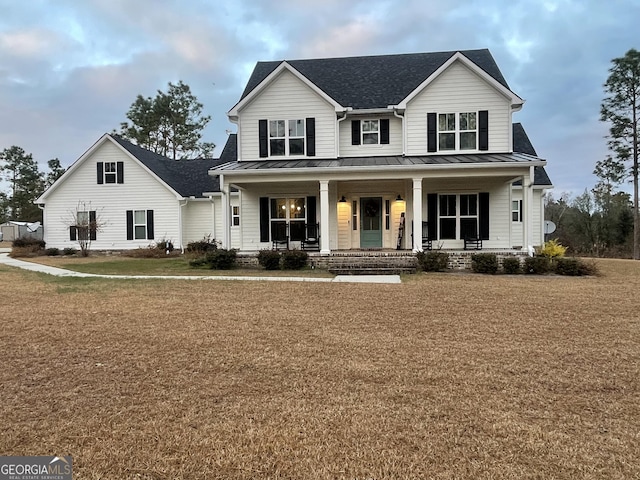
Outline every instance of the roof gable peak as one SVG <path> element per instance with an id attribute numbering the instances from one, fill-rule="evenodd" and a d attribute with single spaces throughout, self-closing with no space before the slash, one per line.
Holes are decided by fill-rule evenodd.
<path id="1" fill-rule="evenodd" d="M 292 74 L 327 102 L 334 107 L 335 111 L 343 111 L 346 109 L 343 107 L 304 75 L 287 61 L 283 59 L 274 70 L 263 79 L 235 105 L 227 114 L 231 118 L 237 117 L 240 110 L 258 96 L 284 72 L 286 71 Z"/>

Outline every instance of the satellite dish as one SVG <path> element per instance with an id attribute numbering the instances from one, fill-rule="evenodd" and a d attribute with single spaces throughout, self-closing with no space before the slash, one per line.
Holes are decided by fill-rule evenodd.
<path id="1" fill-rule="evenodd" d="M 40 225 L 41 225 L 39 221 L 32 223 L 27 223 L 26 225 L 27 229 L 30 233 L 34 233 L 39 229 Z"/>
<path id="2" fill-rule="evenodd" d="M 544 222 L 544 234 L 547 235 L 555 232 L 556 230 L 556 226 L 554 222 L 548 220 Z"/>

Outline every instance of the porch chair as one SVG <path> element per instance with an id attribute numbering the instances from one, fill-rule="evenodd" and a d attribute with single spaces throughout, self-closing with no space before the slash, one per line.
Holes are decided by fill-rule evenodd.
<path id="1" fill-rule="evenodd" d="M 424 221 L 422 223 L 422 249 L 425 250 L 432 250 L 432 241 L 429 234 L 429 229 L 428 222 Z"/>
<path id="2" fill-rule="evenodd" d="M 271 228 L 272 250 L 289 250 L 289 245 L 288 224 L 285 222 L 273 222 Z"/>
<path id="3" fill-rule="evenodd" d="M 305 224 L 305 234 L 304 238 L 301 242 L 301 249 L 311 251 L 319 251 L 320 249 L 319 238 L 320 240 L 319 229 L 319 224 L 317 223 L 315 224 Z"/>
<path id="4" fill-rule="evenodd" d="M 461 227 L 463 235 L 464 245 L 464 250 L 482 250 L 483 247 L 482 242 L 482 238 L 478 234 L 478 230 L 475 221 L 469 221 L 464 223 L 461 223 Z"/>

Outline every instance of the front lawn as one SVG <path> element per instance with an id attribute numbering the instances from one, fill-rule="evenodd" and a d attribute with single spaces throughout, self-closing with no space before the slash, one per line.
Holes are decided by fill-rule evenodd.
<path id="1" fill-rule="evenodd" d="M 356 479 L 456 478 L 623 479 L 640 478 L 640 312 L 637 299 L 640 288 L 640 261 L 600 260 L 601 277 L 499 276 L 435 274 L 413 275 L 402 285 L 328 283 L 220 282 L 61 278 L 0 266 L 0 319 L 0 455 L 72 455 L 76 479 L 253 479 L 257 478 Z"/>
<path id="2" fill-rule="evenodd" d="M 206 276 L 217 275 L 248 276 L 318 276 L 333 277 L 328 272 L 316 269 L 267 271 L 262 268 L 236 268 L 228 270 L 213 270 L 206 268 L 195 268 L 190 266 L 186 257 L 182 256 L 173 256 L 165 258 L 134 258 L 117 255 L 105 256 L 93 255 L 88 257 L 42 256 L 20 259 L 85 273 L 112 275 L 198 275 Z"/>

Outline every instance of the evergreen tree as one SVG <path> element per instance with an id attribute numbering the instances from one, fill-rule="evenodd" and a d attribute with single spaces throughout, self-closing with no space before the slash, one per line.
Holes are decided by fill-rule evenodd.
<path id="1" fill-rule="evenodd" d="M 179 80 L 178 84 L 169 83 L 167 93 L 158 90 L 155 98 L 138 96 L 130 108 L 126 115 L 130 122 L 121 123 L 120 135 L 144 148 L 173 159 L 178 159 L 211 156 L 215 144 L 208 142 L 202 142 L 202 132 L 212 117 L 202 115 L 203 106 L 192 93 L 189 86 Z"/>
<path id="2" fill-rule="evenodd" d="M 61 164 L 58 158 L 55 158 L 48 161 L 47 163 L 49 171 L 46 175 L 45 183 L 47 188 L 51 186 L 56 180 L 62 176 L 66 170 Z"/>
<path id="3" fill-rule="evenodd" d="M 32 202 L 44 191 L 44 178 L 31 154 L 27 154 L 21 147 L 13 146 L 0 152 L 0 171 L 3 179 L 9 183 L 10 193 L 6 198 L 5 203 L 6 214 L 10 220 L 31 221 L 41 221 L 42 214 L 38 206 Z"/>
<path id="4" fill-rule="evenodd" d="M 609 70 L 609 75 L 604 85 L 605 97 L 601 106 L 601 120 L 609 122 L 610 124 L 608 145 L 613 154 L 612 160 L 624 166 L 627 162 L 631 162 L 631 168 L 627 170 L 626 177 L 632 176 L 633 184 L 633 215 L 634 219 L 633 258 L 640 259 L 640 219 L 638 173 L 639 150 L 638 123 L 640 112 L 640 52 L 631 48 L 624 57 L 612 59 L 613 66 Z"/>

